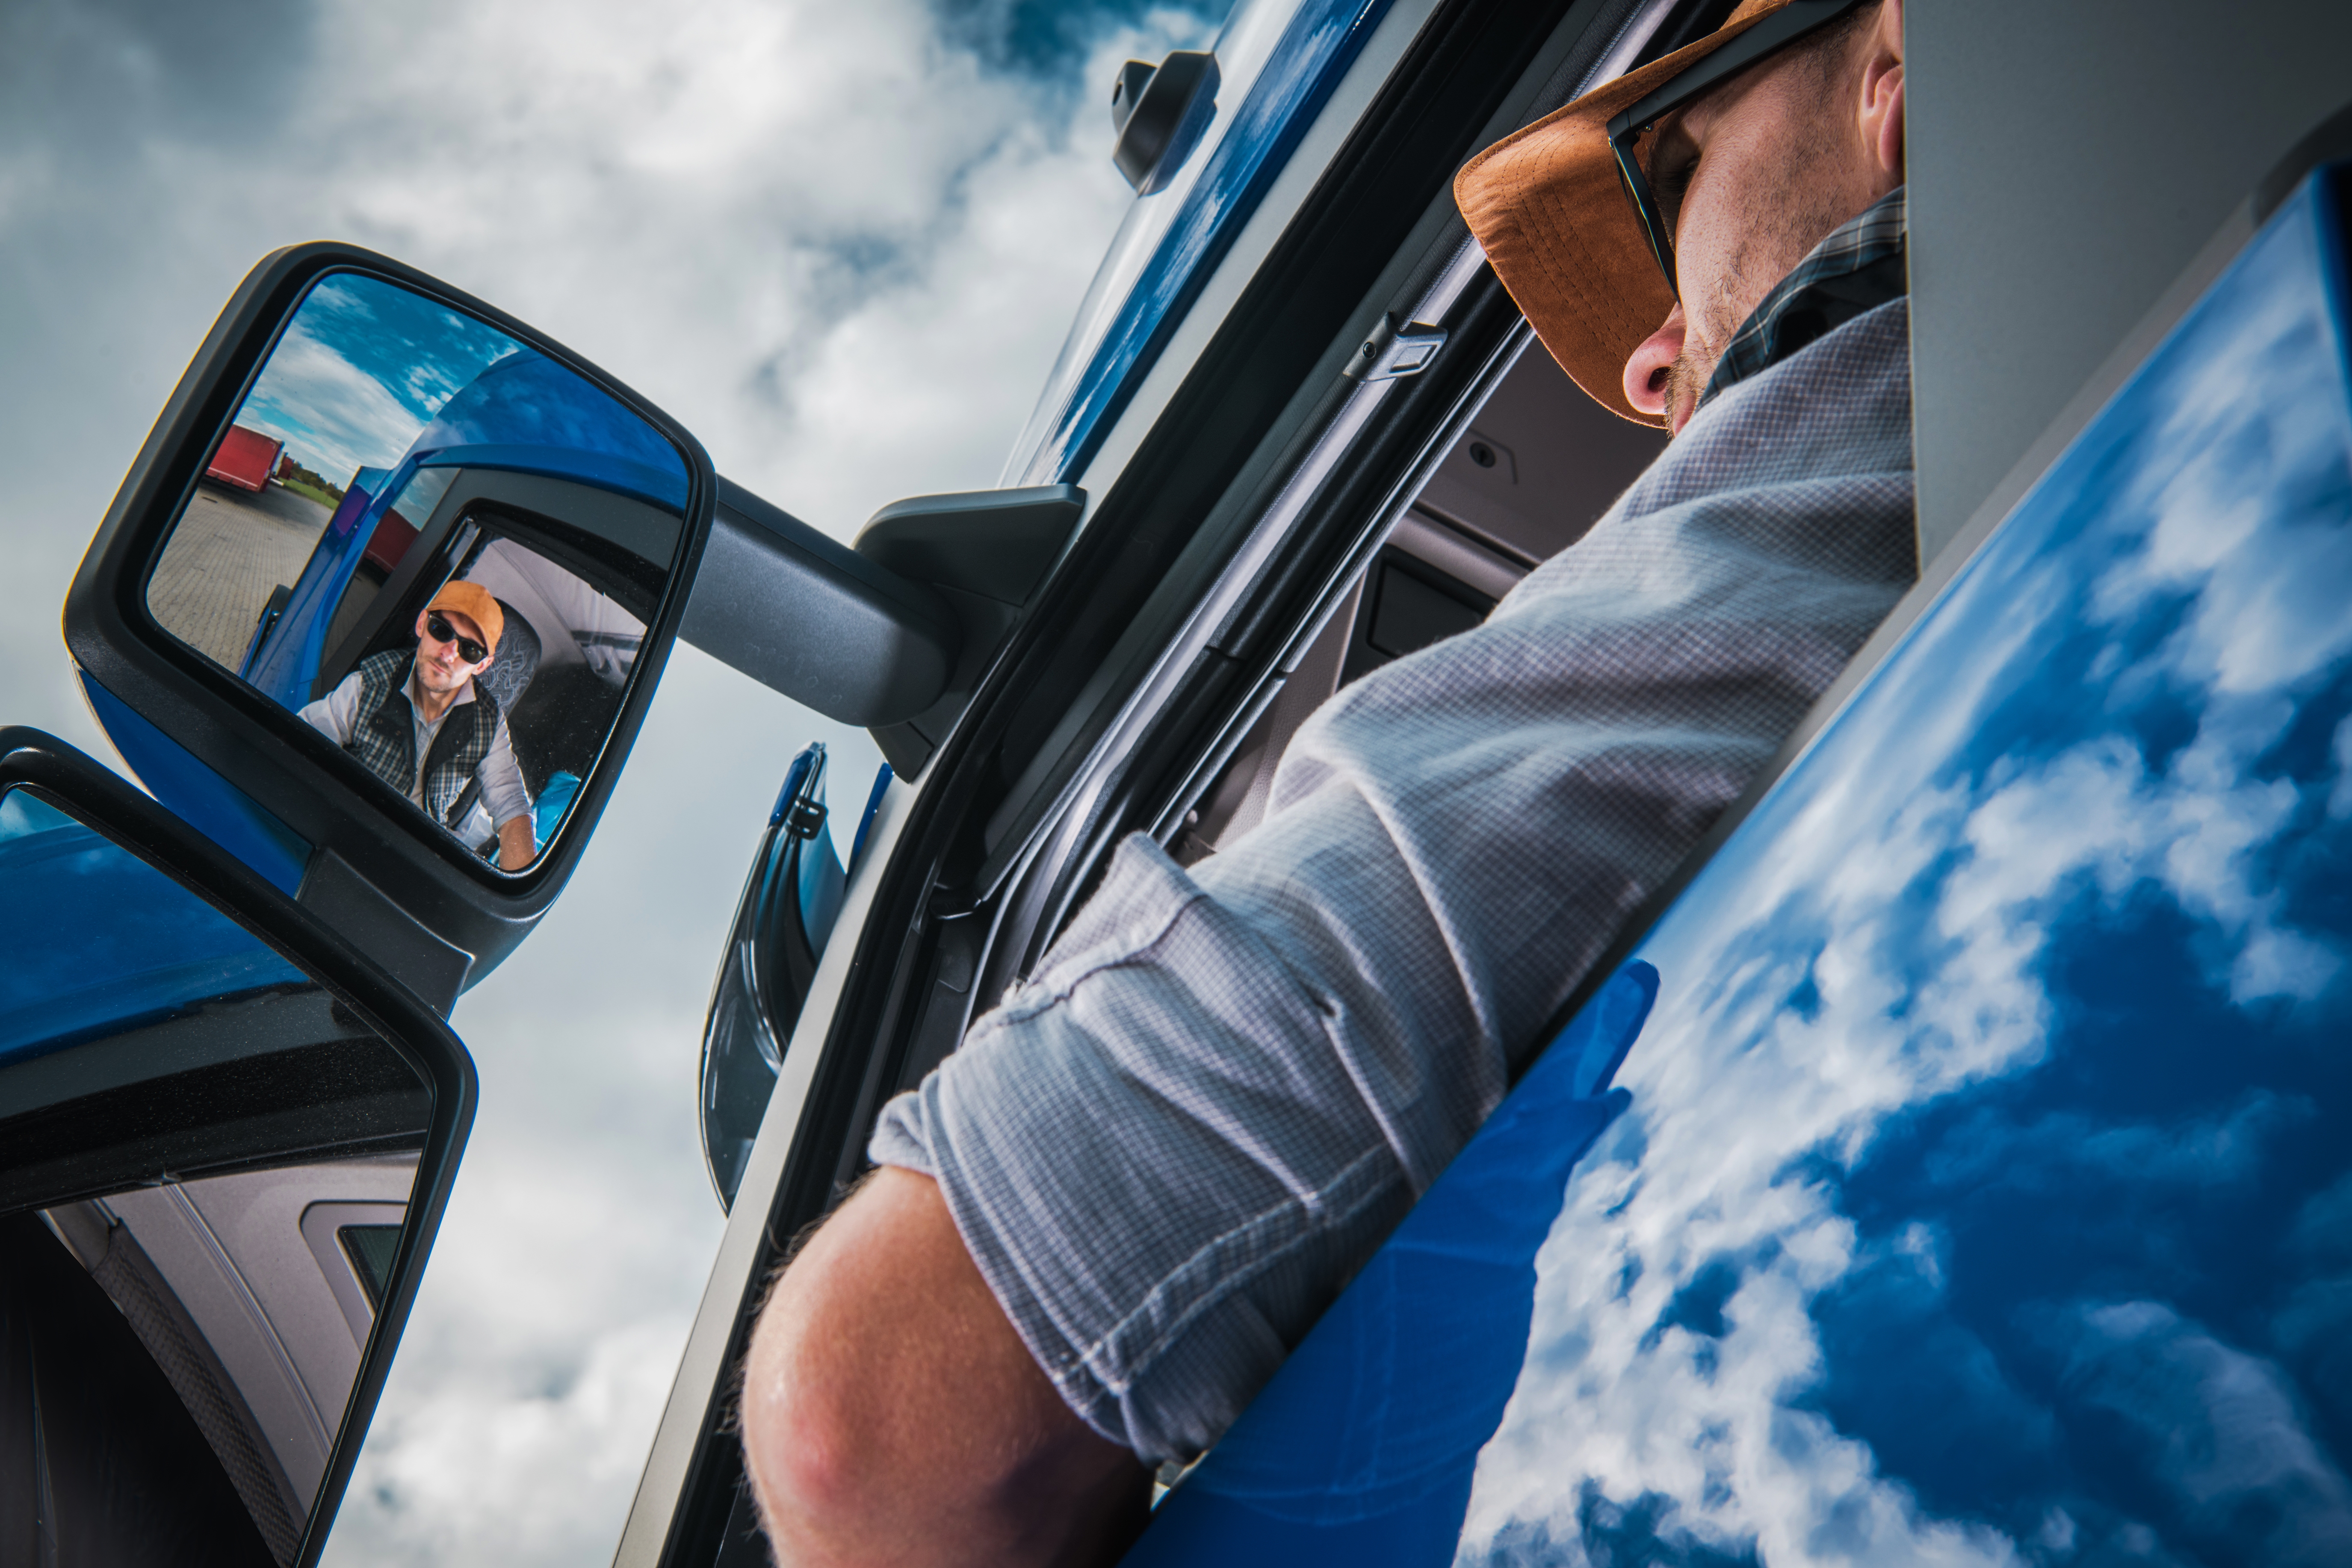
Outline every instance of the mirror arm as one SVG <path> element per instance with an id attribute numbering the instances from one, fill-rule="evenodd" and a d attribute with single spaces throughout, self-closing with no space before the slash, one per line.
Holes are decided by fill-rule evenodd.
<path id="1" fill-rule="evenodd" d="M 938 594 L 862 556 L 722 477 L 715 518 L 681 624 L 679 637 L 753 679 L 837 721 L 861 726 L 889 725 L 925 710 L 940 697 L 956 663 L 961 638 L 955 616 Z"/>

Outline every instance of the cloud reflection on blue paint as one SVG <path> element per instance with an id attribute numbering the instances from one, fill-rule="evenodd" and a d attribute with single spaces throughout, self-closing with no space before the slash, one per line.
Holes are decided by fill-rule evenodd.
<path id="1" fill-rule="evenodd" d="M 1530 1350 L 1501 1427 L 1483 1455 L 1458 1561 L 1465 1563 L 1796 1562 L 2343 1563 L 2352 1556 L 2352 1070 L 2342 972 L 2352 932 L 2352 500 L 2335 202 L 2307 187 L 2082 440 L 1641 948 L 1665 980 L 1649 1030 L 1620 1078 L 1633 1108 L 1585 1159 L 1540 1258 Z"/>

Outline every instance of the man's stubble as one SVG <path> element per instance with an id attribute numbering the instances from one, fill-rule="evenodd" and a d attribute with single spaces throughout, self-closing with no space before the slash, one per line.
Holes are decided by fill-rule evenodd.
<path id="1" fill-rule="evenodd" d="M 1736 231 L 1739 237 L 1723 266 L 1700 289 L 1685 293 L 1685 331 L 1682 350 L 1666 373 L 1666 408 L 1675 409 L 1686 395 L 1694 407 L 1734 336 L 1765 298 L 1824 237 L 1857 213 L 1844 210 L 1851 203 L 1850 173 L 1839 156 L 1838 125 L 1829 107 L 1838 100 L 1833 90 L 1792 142 L 1793 156 L 1774 165 L 1769 182 L 1750 182 L 1740 194 Z"/>

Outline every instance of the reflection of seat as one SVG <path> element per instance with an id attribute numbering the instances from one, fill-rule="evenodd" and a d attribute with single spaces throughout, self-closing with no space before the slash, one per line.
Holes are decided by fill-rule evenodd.
<path id="1" fill-rule="evenodd" d="M 541 655 L 541 641 L 530 622 L 505 599 L 495 600 L 505 618 L 492 663 L 476 677 L 476 682 L 496 704 L 501 716 L 510 720 L 516 705 L 535 677 Z M 481 796 L 478 778 L 470 778 L 443 820 L 456 830 Z"/>
<path id="2" fill-rule="evenodd" d="M 496 601 L 504 617 L 504 626 L 492 664 L 477 677 L 478 683 L 492 697 L 502 715 L 511 716 L 516 704 L 535 676 L 541 655 L 541 642 L 536 631 L 513 605 L 501 599 Z"/>

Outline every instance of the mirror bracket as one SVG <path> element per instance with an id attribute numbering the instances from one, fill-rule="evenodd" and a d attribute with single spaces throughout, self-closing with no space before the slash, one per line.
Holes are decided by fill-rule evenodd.
<path id="1" fill-rule="evenodd" d="M 367 953 L 442 1017 L 447 1017 L 473 966 L 474 955 L 446 942 L 411 916 L 333 850 L 322 847 L 311 855 L 295 900 Z"/>
<path id="2" fill-rule="evenodd" d="M 1055 484 L 909 498 L 887 506 L 874 515 L 854 542 L 856 554 L 906 579 L 930 588 L 949 605 L 961 629 L 961 650 L 943 693 L 927 708 L 898 722 L 872 725 L 871 731 L 897 777 L 914 779 L 965 707 L 1026 605 L 1063 553 L 1085 512 L 1086 492 L 1076 485 Z"/>

